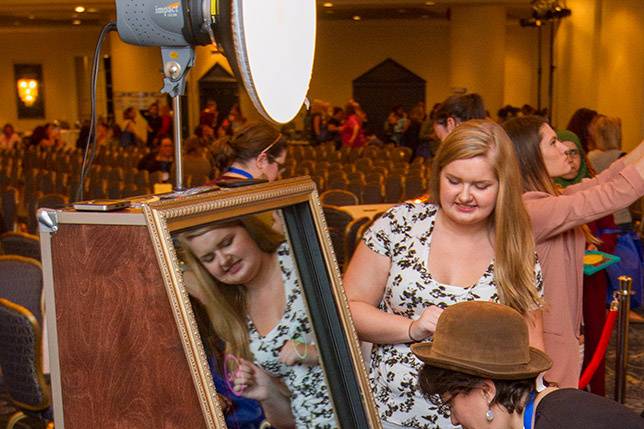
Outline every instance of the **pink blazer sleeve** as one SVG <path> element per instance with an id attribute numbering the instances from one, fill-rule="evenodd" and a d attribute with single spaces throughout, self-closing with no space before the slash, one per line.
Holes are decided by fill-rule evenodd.
<path id="1" fill-rule="evenodd" d="M 601 183 L 605 183 L 619 174 L 626 166 L 626 165 L 622 159 L 616 159 L 608 168 L 601 172 L 594 178 L 585 179 L 581 182 L 577 184 L 566 187 L 563 192 L 564 194 L 568 194 L 580 191 L 581 190 L 588 189 Z"/>
<path id="2" fill-rule="evenodd" d="M 535 238 L 538 243 L 571 229 L 610 214 L 629 205 L 644 194 L 644 180 L 633 166 L 628 166 L 608 179 L 604 176 L 595 178 L 594 186 L 579 188 L 574 192 L 556 196 L 541 192 L 528 192 L 524 194 L 524 202 L 532 222 Z"/>

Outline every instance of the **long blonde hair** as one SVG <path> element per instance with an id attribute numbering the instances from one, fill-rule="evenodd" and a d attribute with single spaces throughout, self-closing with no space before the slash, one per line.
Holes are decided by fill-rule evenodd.
<path id="1" fill-rule="evenodd" d="M 495 231 L 495 252 L 494 275 L 501 303 L 507 305 L 524 314 L 542 304 L 536 288 L 535 267 L 535 245 L 530 221 L 522 200 L 522 191 L 517 185 L 522 182 L 512 143 L 502 127 L 495 123 L 487 120 L 470 120 L 458 126 L 441 144 L 433 163 L 432 176 L 430 180 L 431 192 L 439 205 L 440 185 L 440 175 L 443 168 L 453 161 L 484 156 L 491 160 L 492 166 L 499 183 L 499 188 L 493 215 L 488 218 Z"/>
<path id="2" fill-rule="evenodd" d="M 197 280 L 197 286 L 206 298 L 206 302 L 202 302 L 217 336 L 225 342 L 225 352 L 247 359 L 253 359 L 250 351 L 247 321 L 246 288 L 242 285 L 227 285 L 214 278 L 205 268 L 191 250 L 189 243 L 192 239 L 212 230 L 225 227 L 240 226 L 244 228 L 261 251 L 273 254 L 286 238 L 255 216 L 249 216 L 232 221 L 217 222 L 195 228 L 182 232 L 177 235 L 180 247 L 180 257 L 193 273 Z"/>

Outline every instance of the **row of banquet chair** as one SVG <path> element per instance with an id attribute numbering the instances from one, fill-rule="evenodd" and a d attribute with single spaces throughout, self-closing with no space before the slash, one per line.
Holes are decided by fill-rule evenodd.
<path id="1" fill-rule="evenodd" d="M 53 414 L 51 406 L 51 392 L 49 383 L 43 372 L 43 332 L 44 312 L 42 296 L 43 288 L 43 279 L 38 237 L 27 234 L 10 232 L 0 235 L 0 359 L 1 379 L 0 388 L 7 393 L 14 412 L 8 416 L 7 429 L 13 429 L 18 424 L 23 427 L 23 423 L 40 427 L 53 428 Z"/>

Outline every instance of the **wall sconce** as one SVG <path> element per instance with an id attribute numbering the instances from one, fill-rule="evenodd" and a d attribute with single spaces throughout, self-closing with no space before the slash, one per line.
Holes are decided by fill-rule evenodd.
<path id="1" fill-rule="evenodd" d="M 45 89 L 43 79 L 42 66 L 39 64 L 14 64 L 14 71 L 16 94 L 16 99 L 18 119 L 41 119 L 45 117 L 45 108 L 44 101 Z"/>
<path id="2" fill-rule="evenodd" d="M 39 88 L 39 84 L 37 80 L 25 78 L 22 78 L 17 81 L 18 93 L 20 99 L 27 107 L 31 107 L 36 101 L 38 97 Z"/>

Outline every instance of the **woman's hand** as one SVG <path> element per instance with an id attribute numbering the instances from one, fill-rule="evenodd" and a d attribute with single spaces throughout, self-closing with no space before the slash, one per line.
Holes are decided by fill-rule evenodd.
<path id="1" fill-rule="evenodd" d="M 295 428 L 295 423 L 290 406 L 290 393 L 281 380 L 273 377 L 257 366 L 245 360 L 240 359 L 240 365 L 235 375 L 234 386 L 234 392 L 247 398 L 260 401 L 267 419 L 274 427 L 287 428 Z"/>
<path id="2" fill-rule="evenodd" d="M 273 380 L 271 376 L 267 374 L 264 370 L 245 360 L 240 359 L 240 365 L 234 376 L 233 385 L 233 390 L 236 394 L 259 401 L 263 401 L 269 398 L 273 393 Z"/>
<path id="3" fill-rule="evenodd" d="M 281 349 L 279 355 L 279 360 L 287 365 L 303 364 L 306 365 L 318 365 L 317 354 L 317 350 L 315 345 L 292 340 L 288 340 Z"/>
<path id="4" fill-rule="evenodd" d="M 441 314 L 445 310 L 433 305 L 431 305 L 424 310 L 419 319 L 412 321 L 409 328 L 410 340 L 414 340 L 421 341 L 433 335 L 436 328 L 436 325 Z"/>

